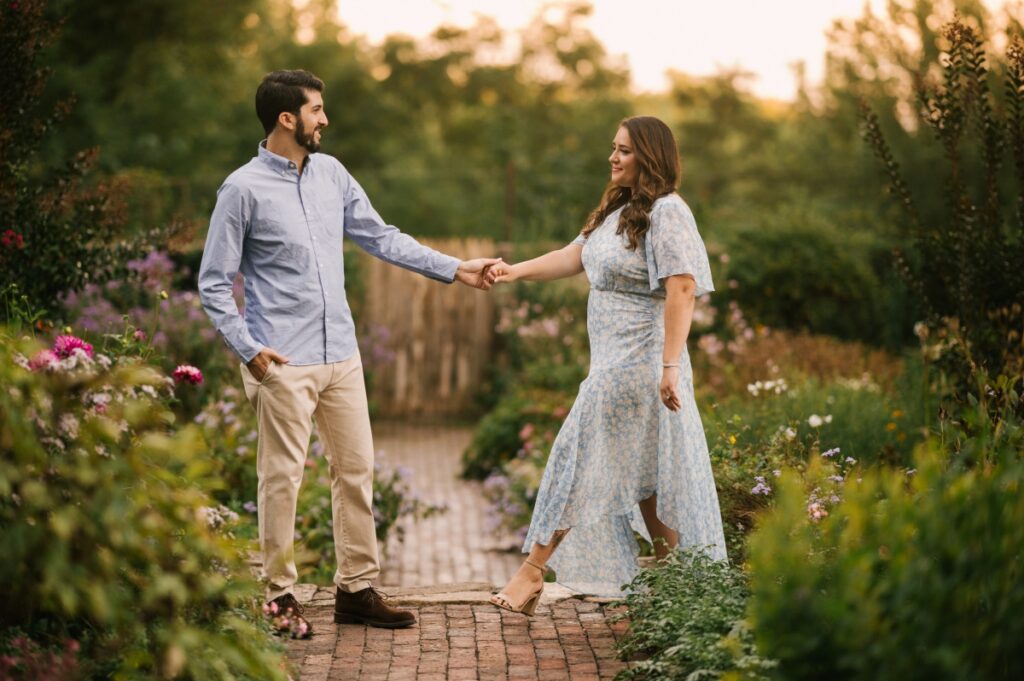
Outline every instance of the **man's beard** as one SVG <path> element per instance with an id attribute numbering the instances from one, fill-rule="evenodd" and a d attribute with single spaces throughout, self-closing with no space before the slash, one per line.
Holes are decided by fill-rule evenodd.
<path id="1" fill-rule="evenodd" d="M 316 128 L 307 134 L 305 128 L 303 121 L 299 117 L 295 131 L 295 141 L 301 146 L 311 153 L 317 153 L 320 148 L 320 144 L 315 141 L 315 136 Z"/>

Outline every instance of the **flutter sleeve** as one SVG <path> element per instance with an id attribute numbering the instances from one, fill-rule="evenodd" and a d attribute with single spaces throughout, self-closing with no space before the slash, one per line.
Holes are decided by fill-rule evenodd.
<path id="1" fill-rule="evenodd" d="M 664 292 L 663 279 L 675 275 L 690 274 L 696 282 L 695 296 L 701 296 L 714 290 L 708 258 L 704 244 L 691 211 L 682 199 L 674 195 L 657 202 L 651 214 L 651 223 L 645 241 L 651 291 Z"/>

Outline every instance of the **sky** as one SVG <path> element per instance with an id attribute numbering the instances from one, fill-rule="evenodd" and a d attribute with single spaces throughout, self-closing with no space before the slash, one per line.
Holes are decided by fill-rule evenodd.
<path id="1" fill-rule="evenodd" d="M 821 79 L 827 30 L 835 18 L 860 16 L 866 3 L 880 12 L 886 0 L 594 0 L 589 26 L 611 55 L 626 57 L 636 91 L 665 91 L 668 87 L 666 69 L 673 69 L 693 75 L 710 75 L 722 68 L 738 67 L 756 74 L 751 88 L 758 96 L 791 100 L 797 87 L 791 64 L 804 60 L 808 77 L 812 83 Z M 376 44 L 389 34 L 400 33 L 416 37 L 427 36 L 440 24 L 472 25 L 477 15 L 492 16 L 504 29 L 518 29 L 527 24 L 546 0 L 338 0 L 340 18 L 352 34 L 364 36 Z"/>

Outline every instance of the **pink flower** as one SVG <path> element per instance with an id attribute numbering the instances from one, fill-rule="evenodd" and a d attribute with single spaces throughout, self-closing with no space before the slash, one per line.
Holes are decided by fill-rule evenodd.
<path id="1" fill-rule="evenodd" d="M 62 335 L 56 337 L 53 347 L 53 351 L 59 358 L 64 359 L 73 355 L 75 350 L 82 350 L 89 358 L 93 358 L 93 346 L 78 337 L 70 335 Z"/>
<path id="2" fill-rule="evenodd" d="M 524 442 L 530 438 L 533 433 L 535 429 L 534 425 L 532 423 L 528 423 L 524 425 L 519 434 L 520 440 Z"/>
<path id="3" fill-rule="evenodd" d="M 133 335 L 134 340 L 141 342 L 145 342 L 147 338 L 145 331 L 141 329 L 137 329 Z"/>
<path id="4" fill-rule="evenodd" d="M 29 370 L 36 371 L 53 367 L 59 363 L 59 357 L 51 350 L 45 349 L 38 352 L 29 362 Z"/>
<path id="5" fill-rule="evenodd" d="M 176 383 L 180 383 L 187 382 L 193 385 L 197 385 L 203 382 L 203 373 L 197 368 L 190 365 L 179 365 L 174 371 L 172 375 Z"/>
<path id="6" fill-rule="evenodd" d="M 821 503 L 817 501 L 812 501 L 807 508 L 808 515 L 812 521 L 816 522 L 829 515 L 829 513 Z"/>

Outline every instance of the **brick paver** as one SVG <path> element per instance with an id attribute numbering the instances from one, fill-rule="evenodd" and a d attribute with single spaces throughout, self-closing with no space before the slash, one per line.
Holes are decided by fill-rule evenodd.
<path id="1" fill-rule="evenodd" d="M 302 681 L 373 681 L 486 679 L 492 681 L 517 679 L 577 681 L 611 679 L 626 665 L 615 657 L 614 646 L 628 625 L 624 621 L 612 622 L 608 619 L 622 607 L 573 599 L 539 607 L 535 617 L 505 612 L 486 604 L 442 604 L 411 607 L 419 617 L 417 626 L 400 630 L 378 629 L 356 625 L 334 625 L 331 605 L 309 606 L 305 612 L 317 634 L 307 641 L 290 641 L 287 654 Z"/>
<path id="2" fill-rule="evenodd" d="M 448 503 L 449 510 L 443 514 L 415 522 L 401 521 L 405 532 L 405 543 L 399 543 L 393 533 L 386 550 L 379 584 L 404 587 L 448 584 L 458 582 L 486 582 L 503 586 L 515 571 L 523 557 L 518 551 L 507 551 L 520 545 L 511 537 L 490 531 L 486 524 L 486 502 L 481 491 L 481 483 L 459 479 L 461 456 L 472 436 L 472 428 L 374 422 L 374 438 L 378 461 L 388 468 L 403 466 L 412 471 L 411 487 L 424 501 Z"/>

